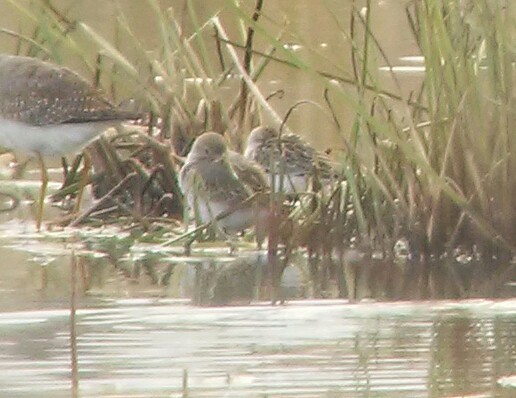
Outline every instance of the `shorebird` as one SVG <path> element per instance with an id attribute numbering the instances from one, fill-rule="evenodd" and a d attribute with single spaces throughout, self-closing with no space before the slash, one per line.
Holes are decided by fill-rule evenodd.
<path id="1" fill-rule="evenodd" d="M 231 166 L 239 179 L 253 193 L 269 191 L 269 184 L 267 175 L 261 166 L 257 163 L 249 159 L 237 152 L 232 150 L 228 150 L 228 159 Z"/>
<path id="2" fill-rule="evenodd" d="M 43 156 L 63 155 L 79 150 L 108 128 L 115 126 L 124 121 L 138 119 L 141 115 L 115 107 L 96 89 L 78 74 L 67 68 L 33 58 L 13 55 L 0 54 L 0 145 L 10 150 L 36 155 L 40 165 L 42 181 L 39 198 L 36 227 L 40 230 L 48 176 L 44 162 Z"/>
<path id="3" fill-rule="evenodd" d="M 280 136 L 277 130 L 271 127 L 261 126 L 251 131 L 248 138 L 244 156 L 249 159 L 254 161 L 263 167 L 269 178 L 269 183 L 273 190 L 277 192 L 281 191 L 287 194 L 293 194 L 305 192 L 309 189 L 311 179 L 316 176 L 321 181 L 328 181 L 335 178 L 335 172 L 328 157 L 318 151 L 300 137 L 294 134 L 284 134 Z"/>
<path id="4" fill-rule="evenodd" d="M 239 159 L 236 153 L 230 154 L 224 139 L 220 134 L 213 132 L 206 132 L 196 139 L 179 174 L 179 183 L 190 207 L 202 223 L 214 221 L 224 232 L 238 232 L 255 224 L 260 212 L 254 201 L 250 200 L 254 189 L 266 183 L 264 177 L 256 177 L 261 174 L 259 169 L 251 171 L 246 167 L 245 158 Z M 239 178 L 231 163 L 232 159 L 235 164 L 235 169 L 245 169 L 248 178 Z M 246 164 L 255 167 L 251 162 Z"/>

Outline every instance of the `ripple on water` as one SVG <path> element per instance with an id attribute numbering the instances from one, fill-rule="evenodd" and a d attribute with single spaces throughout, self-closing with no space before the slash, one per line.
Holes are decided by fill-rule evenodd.
<path id="1" fill-rule="evenodd" d="M 426 303 L 366 304 L 347 304 L 343 301 L 318 301 L 296 302 L 283 306 L 255 305 L 243 307 L 199 308 L 176 302 L 161 303 L 157 300 L 112 301 L 110 308 L 79 310 L 77 314 L 77 336 L 81 397 L 160 397 L 181 396 L 184 375 L 186 371 L 190 395 L 197 397 L 253 397 L 263 395 L 278 397 L 354 397 L 362 395 L 404 398 L 426 397 L 435 388 L 451 389 L 455 385 L 449 374 L 467 371 L 478 385 L 477 393 L 492 386 L 495 369 L 504 377 L 504 363 L 490 352 L 506 352 L 506 368 L 515 357 L 514 317 L 510 317 L 516 301 L 496 302 L 483 301 Z M 18 397 L 63 397 L 68 396 L 70 371 L 69 334 L 66 311 L 33 311 L 0 315 L 1 354 L 0 396 Z M 447 336 L 454 336 L 454 344 L 467 347 L 465 353 L 476 351 L 482 357 L 467 357 L 453 363 L 454 372 L 445 361 L 450 349 L 444 346 Z M 481 339 L 488 327 L 493 337 Z M 492 317 L 488 318 L 488 306 L 494 308 Z M 443 380 L 438 372 L 440 368 L 447 376 Z M 504 379 L 497 379 L 500 385 L 508 382 Z"/>

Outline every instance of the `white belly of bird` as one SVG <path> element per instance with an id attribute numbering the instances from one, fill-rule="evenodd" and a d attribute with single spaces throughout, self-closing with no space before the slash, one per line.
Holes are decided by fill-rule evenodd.
<path id="1" fill-rule="evenodd" d="M 62 155 L 80 150 L 95 137 L 114 124 L 113 122 L 68 123 L 55 125 L 34 126 L 24 123 L 0 118 L 0 146 L 17 151 L 31 153 L 39 153 L 45 156 L 54 155 Z"/>
<path id="2" fill-rule="evenodd" d="M 269 174 L 269 180 L 270 186 L 274 188 L 274 192 L 282 192 L 286 194 L 291 194 L 307 192 L 308 190 L 309 176 L 287 175 L 289 174 L 281 175 L 275 175 Z"/>
<path id="3" fill-rule="evenodd" d="M 233 212 L 217 221 L 217 225 L 223 229 L 230 231 L 240 231 L 249 227 L 254 223 L 255 213 L 253 209 L 249 207 L 245 207 L 234 211 Z M 196 207 L 197 215 L 202 223 L 206 223 L 211 221 L 221 214 L 230 210 L 232 210 L 226 203 L 216 202 L 208 202 L 201 200 L 197 200 Z M 193 201 L 189 201 L 191 207 L 195 209 Z"/>

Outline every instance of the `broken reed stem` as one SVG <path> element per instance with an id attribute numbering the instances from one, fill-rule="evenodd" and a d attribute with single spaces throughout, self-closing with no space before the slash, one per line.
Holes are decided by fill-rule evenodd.
<path id="1" fill-rule="evenodd" d="M 253 27 L 249 25 L 247 32 L 247 36 L 245 46 L 245 52 L 243 66 L 247 74 L 250 76 L 252 71 L 253 41 L 255 31 Z M 239 96 L 240 97 L 239 106 L 239 116 L 238 120 L 237 131 L 241 131 L 243 130 L 247 107 L 248 93 L 248 87 L 244 79 L 242 81 Z M 260 17 L 263 4 L 263 0 L 256 0 L 255 9 L 252 18 L 252 20 L 256 23 Z M 237 149 L 241 150 L 242 139 L 239 137 Z"/>
<path id="2" fill-rule="evenodd" d="M 78 398 L 79 394 L 79 383 L 78 360 L 77 344 L 76 325 L 76 316 L 77 294 L 77 258 L 72 251 L 71 260 L 71 284 L 70 307 L 70 342 L 71 364 L 71 394 L 72 398 Z"/>
<path id="3" fill-rule="evenodd" d="M 282 118 L 277 113 L 270 105 L 265 98 L 250 76 L 245 70 L 240 61 L 232 43 L 230 41 L 221 23 L 219 18 L 216 16 L 212 18 L 212 22 L 221 37 L 221 39 L 226 45 L 228 52 L 245 83 L 254 96 L 257 101 L 270 115 L 274 120 L 276 125 L 280 126 L 282 122 Z"/>
<path id="4" fill-rule="evenodd" d="M 129 174 L 121 181 L 93 205 L 85 211 L 72 222 L 70 223 L 70 227 L 74 227 L 78 225 L 82 222 L 97 209 L 101 207 L 109 201 L 113 199 L 116 194 L 126 187 L 131 186 L 133 181 L 137 178 L 137 172 L 133 172 Z"/>

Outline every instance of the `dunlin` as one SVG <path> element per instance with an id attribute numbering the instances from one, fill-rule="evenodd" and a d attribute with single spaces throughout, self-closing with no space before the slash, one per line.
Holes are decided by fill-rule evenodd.
<path id="1" fill-rule="evenodd" d="M 259 192 L 264 192 L 270 189 L 269 188 L 268 178 L 262 167 L 257 163 L 248 159 L 241 154 L 235 151 L 229 150 L 228 153 L 228 158 L 229 162 L 237 176 L 244 185 L 254 193 Z"/>
<path id="2" fill-rule="evenodd" d="M 321 181 L 329 181 L 336 176 L 329 159 L 323 154 L 319 152 L 300 137 L 294 134 L 284 134 L 280 136 L 277 130 L 271 127 L 261 126 L 251 131 L 249 135 L 245 152 L 245 157 L 256 162 L 261 165 L 269 176 L 270 186 L 276 191 L 281 191 L 287 194 L 292 194 L 305 192 L 309 189 L 311 180 L 316 176 Z"/>
<path id="3" fill-rule="evenodd" d="M 123 121 L 140 118 L 135 113 L 119 109 L 113 105 L 97 90 L 81 77 L 70 69 L 29 57 L 0 54 L 0 145 L 8 149 L 36 155 L 40 163 L 42 179 L 38 206 L 37 229 L 41 226 L 44 199 L 48 177 L 42 156 L 62 155 L 79 150 L 109 127 L 115 126 Z"/>
<path id="4" fill-rule="evenodd" d="M 230 154 L 224 139 L 219 133 L 207 132 L 198 137 L 195 141 L 180 172 L 179 183 L 190 207 L 195 213 L 197 218 L 203 223 L 209 222 L 217 219 L 216 224 L 226 232 L 236 232 L 252 226 L 256 221 L 258 211 L 253 200 L 246 202 L 253 194 L 253 188 L 263 183 L 256 183 L 256 175 L 246 169 L 246 173 L 254 176 L 245 182 L 238 176 L 231 164 L 231 158 L 235 163 L 235 167 L 239 169 L 246 168 L 235 153 Z"/>

